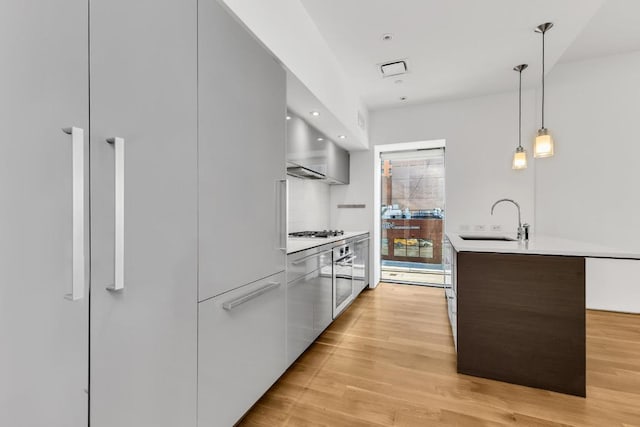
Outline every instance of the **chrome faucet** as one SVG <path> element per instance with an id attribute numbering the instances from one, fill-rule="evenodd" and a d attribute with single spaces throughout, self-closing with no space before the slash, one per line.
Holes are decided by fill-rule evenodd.
<path id="1" fill-rule="evenodd" d="M 518 222 L 517 239 L 520 241 L 529 241 L 529 224 L 522 224 L 521 217 L 521 212 L 519 204 L 513 200 L 508 198 L 504 198 L 496 201 L 493 205 L 491 209 L 491 216 L 494 212 L 494 209 L 499 203 L 504 202 L 508 202 L 512 203 L 516 206 L 518 213 Z"/>

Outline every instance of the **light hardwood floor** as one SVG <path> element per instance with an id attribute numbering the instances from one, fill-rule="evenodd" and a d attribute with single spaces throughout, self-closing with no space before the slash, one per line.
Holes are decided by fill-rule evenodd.
<path id="1" fill-rule="evenodd" d="M 587 317 L 587 399 L 457 374 L 454 348 L 442 289 L 382 283 L 377 289 L 365 291 L 343 315 L 335 321 L 260 400 L 241 422 L 241 426 L 474 426 L 515 425 L 538 426 L 640 426 L 640 315 L 619 314 L 589 311 Z"/>

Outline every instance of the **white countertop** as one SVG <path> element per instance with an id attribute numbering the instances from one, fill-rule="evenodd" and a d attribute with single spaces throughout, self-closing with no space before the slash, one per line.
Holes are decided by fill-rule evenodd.
<path id="1" fill-rule="evenodd" d="M 509 241 L 463 240 L 458 233 L 446 233 L 452 245 L 457 252 L 513 253 L 518 254 L 527 254 L 550 255 L 573 256 L 599 258 L 640 259 L 640 252 L 635 253 L 590 243 L 571 240 L 547 236 L 541 236 L 537 235 L 531 236 L 528 242 Z M 515 239 L 515 235 L 503 233 L 496 234 L 464 233 L 461 235 L 507 236 Z"/>
<path id="2" fill-rule="evenodd" d="M 341 236 L 322 238 L 304 238 L 290 237 L 287 241 L 287 254 L 291 254 L 297 252 L 313 248 L 315 247 L 348 239 L 368 233 L 368 231 L 360 231 L 358 232 L 346 232 Z"/>

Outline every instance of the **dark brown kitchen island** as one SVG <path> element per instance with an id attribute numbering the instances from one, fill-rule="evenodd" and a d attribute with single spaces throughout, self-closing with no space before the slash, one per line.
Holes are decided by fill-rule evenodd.
<path id="1" fill-rule="evenodd" d="M 585 261 L 583 257 L 464 252 L 457 253 L 457 295 L 458 373 L 488 378 L 585 397 L 586 348 L 585 343 Z"/>

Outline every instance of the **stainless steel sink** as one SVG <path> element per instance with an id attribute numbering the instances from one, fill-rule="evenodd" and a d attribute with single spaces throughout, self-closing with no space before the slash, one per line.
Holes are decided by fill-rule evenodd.
<path id="1" fill-rule="evenodd" d="M 470 235 L 460 235 L 459 237 L 463 240 L 486 241 L 517 241 L 515 240 L 517 239 L 504 236 L 490 236 Z"/>

